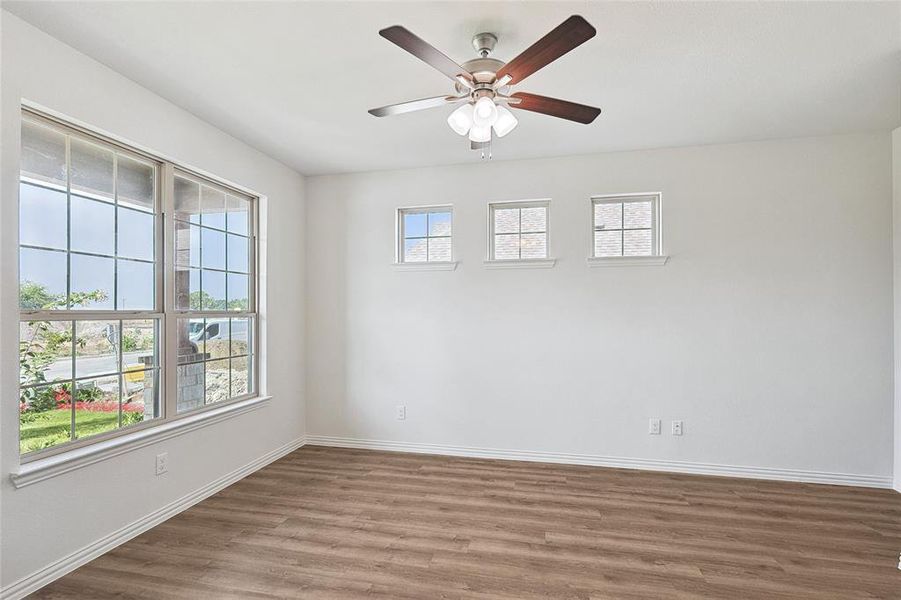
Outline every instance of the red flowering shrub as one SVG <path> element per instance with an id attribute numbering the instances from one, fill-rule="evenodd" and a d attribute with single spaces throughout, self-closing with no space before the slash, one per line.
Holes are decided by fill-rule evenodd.
<path id="1" fill-rule="evenodd" d="M 93 402 L 75 402 L 75 410 L 90 412 L 117 412 L 119 408 L 118 402 L 112 401 L 97 401 Z M 122 406 L 122 412 L 143 412 L 144 408 L 143 404 L 133 403 L 124 403 Z M 63 410 L 69 410 L 69 402 L 63 402 L 58 405 L 58 409 Z"/>

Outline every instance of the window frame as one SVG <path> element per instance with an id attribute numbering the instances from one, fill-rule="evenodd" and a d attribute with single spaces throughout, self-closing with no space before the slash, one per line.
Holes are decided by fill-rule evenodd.
<path id="1" fill-rule="evenodd" d="M 17 306 L 19 327 L 30 321 L 68 321 L 72 322 L 99 321 L 156 320 L 157 390 L 158 416 L 81 439 L 73 439 L 47 448 L 19 454 L 19 464 L 23 465 L 144 431 L 159 428 L 168 429 L 181 419 L 197 420 L 207 411 L 215 411 L 214 418 L 228 405 L 262 397 L 261 320 L 258 302 L 260 281 L 259 224 L 262 196 L 243 187 L 195 170 L 188 166 L 140 148 L 23 101 L 20 107 L 19 127 L 30 121 L 101 146 L 133 159 L 155 165 L 153 212 L 154 221 L 154 306 L 152 310 L 115 309 L 90 309 L 24 310 Z M 252 338 L 248 353 L 252 360 L 252 392 L 203 406 L 178 414 L 177 409 L 177 322 L 183 311 L 175 311 L 175 295 L 174 176 L 175 170 L 231 194 L 237 194 L 250 200 L 248 216 L 248 311 L 221 311 L 225 318 L 252 317 Z M 21 175 L 21 156 L 17 170 L 16 212 L 17 216 L 16 265 L 19 273 L 20 244 L 18 240 Z M 67 141 L 67 196 L 71 191 L 71 177 L 68 173 L 69 153 Z M 21 397 L 21 382 L 16 380 L 17 403 Z M 192 310 L 183 318 L 199 318 Z M 67 268 L 67 289 L 71 274 Z"/>
<path id="2" fill-rule="evenodd" d="M 553 266 L 555 260 L 552 256 L 551 235 L 551 223 L 550 198 L 543 199 L 498 201 L 488 203 L 488 256 L 485 263 L 493 266 L 506 265 Z M 526 232 L 530 233 L 545 233 L 545 256 L 540 258 L 523 258 L 520 245 L 518 258 L 503 259 L 496 258 L 495 251 L 495 235 L 515 235 L 513 234 L 495 234 L 495 210 L 516 208 L 521 209 L 539 207 L 545 208 L 545 232 Z M 519 236 L 523 235 L 520 224 Z"/>
<path id="3" fill-rule="evenodd" d="M 594 195 L 590 197 L 589 208 L 589 264 L 597 264 L 615 262 L 646 262 L 650 264 L 655 264 L 661 259 L 665 262 L 666 257 L 663 251 L 662 218 L 662 194 L 658 192 L 637 192 L 602 195 Z M 651 225 L 652 253 L 648 255 L 634 255 L 602 256 L 596 254 L 595 243 L 595 233 L 604 229 L 597 229 L 595 223 L 595 206 L 602 204 L 621 204 L 651 201 L 651 209 L 652 221 Z M 623 228 L 610 231 L 647 230 L 643 228 L 633 229 L 627 229 Z"/>
<path id="4" fill-rule="evenodd" d="M 456 264 L 454 225 L 455 218 L 453 205 L 447 204 L 440 205 L 429 205 L 405 207 L 398 207 L 395 212 L 395 237 L 396 241 L 395 248 L 395 265 L 414 268 L 442 267 Z M 405 261 L 405 239 L 404 215 L 417 214 L 443 213 L 444 212 L 450 213 L 450 236 L 430 236 L 427 223 L 426 236 L 412 239 L 433 239 L 450 238 L 451 256 L 449 261 L 433 261 L 428 259 L 428 250 L 425 261 Z"/>

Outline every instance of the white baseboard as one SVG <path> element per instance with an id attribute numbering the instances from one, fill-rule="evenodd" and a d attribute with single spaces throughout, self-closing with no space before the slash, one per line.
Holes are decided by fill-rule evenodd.
<path id="1" fill-rule="evenodd" d="M 19 580 L 0 590 L 0 600 L 18 600 L 131 539 L 181 512 L 287 454 L 305 445 L 305 438 L 299 438 L 258 458 L 242 467 L 114 532 Z"/>
<path id="2" fill-rule="evenodd" d="M 314 445 L 469 457 L 596 466 L 706 475 L 813 483 L 892 489 L 892 477 L 784 469 L 726 465 L 676 461 L 630 458 L 551 452 L 544 452 L 480 448 L 446 445 L 360 439 L 318 435 L 306 435 L 306 445 Z"/>

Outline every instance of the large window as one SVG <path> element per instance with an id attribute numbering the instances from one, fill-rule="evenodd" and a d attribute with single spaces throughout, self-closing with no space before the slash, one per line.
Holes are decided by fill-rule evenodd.
<path id="1" fill-rule="evenodd" d="M 440 207 L 406 208 L 398 210 L 398 263 L 448 262 L 452 261 L 452 209 L 446 206 Z"/>
<path id="2" fill-rule="evenodd" d="M 23 110 L 19 194 L 20 395 L 20 451 L 29 457 L 113 436 L 126 429 L 151 425 L 207 404 L 247 396 L 254 392 L 255 287 L 254 252 L 255 198 L 175 170 L 172 164 L 34 113 Z M 189 202 L 185 185 L 197 189 L 196 204 L 179 204 L 179 199 Z M 175 254 L 168 274 L 164 257 L 171 252 Z M 165 243 L 164 231 L 173 231 L 174 243 Z M 167 295 L 170 280 L 177 293 Z M 182 402 L 190 394 L 199 394 L 194 400 Z"/>
<path id="3" fill-rule="evenodd" d="M 252 198 L 182 172 L 176 172 L 174 180 L 175 289 L 177 320 L 177 412 L 182 413 L 205 405 L 250 395 L 254 392 L 253 343 L 255 329 L 253 284 Z"/>
<path id="4" fill-rule="evenodd" d="M 644 194 L 642 195 L 592 197 L 593 237 L 592 256 L 598 258 L 656 256 L 660 254 L 659 231 L 659 194 Z"/>
<path id="5" fill-rule="evenodd" d="M 489 236 L 490 242 L 489 259 L 498 261 L 544 259 L 548 258 L 548 211 L 549 203 L 545 201 L 529 201 L 527 202 L 511 202 L 493 203 L 489 205 Z"/>

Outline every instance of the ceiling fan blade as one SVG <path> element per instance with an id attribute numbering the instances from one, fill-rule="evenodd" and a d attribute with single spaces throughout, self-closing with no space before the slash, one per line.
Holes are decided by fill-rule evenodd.
<path id="1" fill-rule="evenodd" d="M 527 77 L 565 54 L 595 36 L 596 32 L 595 28 L 579 15 L 574 14 L 497 71 L 497 78 L 509 77 L 508 84 L 518 84 Z"/>
<path id="2" fill-rule="evenodd" d="M 458 76 L 463 76 L 466 80 L 471 81 L 471 76 L 465 69 L 438 50 L 402 26 L 396 25 L 378 31 L 380 35 L 418 58 L 444 74 L 451 79 L 457 81 Z"/>
<path id="3" fill-rule="evenodd" d="M 468 99 L 468 95 L 459 97 L 453 96 L 440 96 L 399 103 L 372 109 L 368 111 L 371 115 L 378 117 L 390 116 L 395 115 L 453 104 Z"/>
<path id="4" fill-rule="evenodd" d="M 508 105 L 512 108 L 536 112 L 589 125 L 601 113 L 601 109 L 558 99 L 522 92 L 513 93 L 511 98 L 520 99 L 519 103 Z"/>

